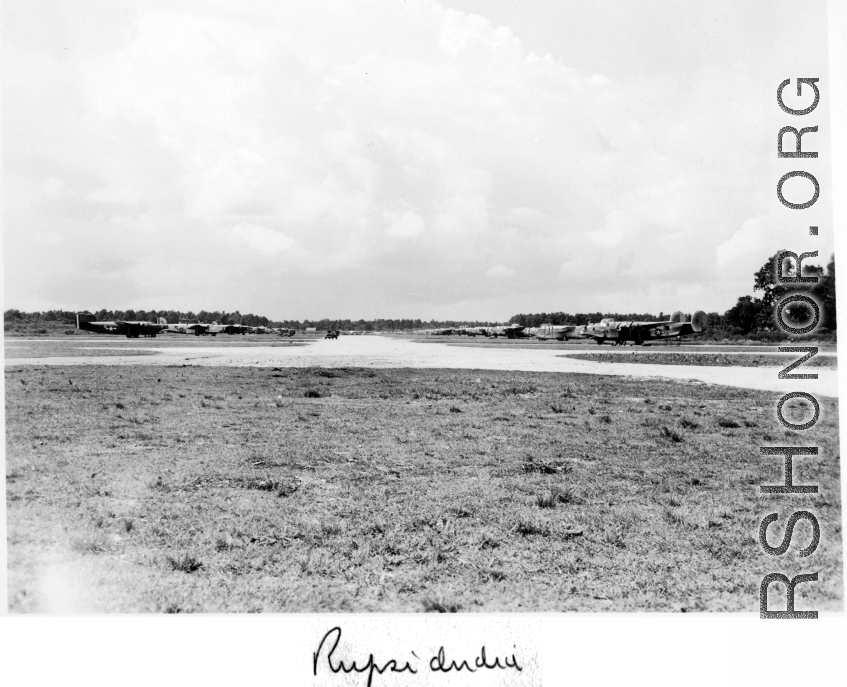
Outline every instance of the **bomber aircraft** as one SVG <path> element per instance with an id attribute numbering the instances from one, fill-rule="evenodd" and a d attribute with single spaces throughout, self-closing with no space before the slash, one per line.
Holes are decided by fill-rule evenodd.
<path id="1" fill-rule="evenodd" d="M 610 318 L 605 318 L 599 323 L 585 325 L 580 331 L 580 335 L 585 338 L 593 338 L 598 344 L 609 343 L 621 345 L 631 342 L 636 345 L 641 345 L 648 341 L 675 338 L 703 332 L 708 328 L 708 321 L 705 311 L 695 311 L 690 322 L 683 321 L 683 314 L 678 310 L 672 315 L 670 320 L 655 322 L 617 322 Z"/>
<path id="2" fill-rule="evenodd" d="M 519 338 L 524 338 L 528 336 L 523 330 L 527 329 L 523 326 L 518 324 L 510 324 L 508 325 L 493 327 L 488 330 L 490 336 L 496 337 L 503 336 L 510 339 Z"/>
<path id="3" fill-rule="evenodd" d="M 239 334 L 243 335 L 251 332 L 252 331 L 251 327 L 245 325 L 237 324 L 229 324 L 225 325 L 221 325 L 222 331 L 228 334 L 233 335 Z"/>
<path id="4" fill-rule="evenodd" d="M 205 335 L 210 327 L 208 324 L 196 323 L 178 323 L 176 324 L 168 324 L 166 330 L 167 333 L 181 334 L 193 334 L 196 336 Z"/>
<path id="5" fill-rule="evenodd" d="M 99 333 L 119 335 L 124 335 L 128 338 L 138 338 L 139 336 L 156 337 L 158 333 L 167 329 L 168 325 L 164 318 L 159 318 L 158 323 L 122 320 L 110 321 L 96 321 L 96 317 L 88 312 L 77 312 L 76 317 L 77 329 Z"/>
<path id="6" fill-rule="evenodd" d="M 576 339 L 583 338 L 580 332 L 581 328 L 577 325 L 560 325 L 544 324 L 534 329 L 533 334 L 536 338 L 544 340 L 553 340 L 562 341 L 566 339 Z"/>

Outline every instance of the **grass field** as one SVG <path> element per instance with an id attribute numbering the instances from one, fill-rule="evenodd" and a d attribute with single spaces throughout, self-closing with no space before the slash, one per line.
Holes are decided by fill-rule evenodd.
<path id="1" fill-rule="evenodd" d="M 631 363 L 673 365 L 759 367 L 766 366 L 777 368 L 785 368 L 804 354 L 749 354 L 737 355 L 717 353 L 661 353 L 631 352 L 629 353 L 581 353 L 561 356 L 597 362 L 614 363 Z M 836 368 L 837 360 L 835 356 L 822 356 L 818 355 L 805 362 L 802 366 Z M 794 369 L 793 374 L 800 374 L 800 370 Z"/>
<path id="2" fill-rule="evenodd" d="M 772 412 L 779 395 L 699 384 L 578 375 L 484 371 L 158 367 L 29 367 L 6 370 L 8 560 L 10 609 L 15 613 L 61 610 L 100 612 L 357 611 L 757 611 L 759 580 L 768 572 L 820 571 L 821 583 L 798 586 L 797 608 L 842 609 L 841 515 L 836 401 L 821 398 L 822 420 L 805 434 L 783 430 Z M 784 514 L 771 529 L 771 543 L 779 540 L 788 512 L 799 504 L 815 511 L 822 525 L 821 546 L 808 560 L 796 554 L 809 541 L 805 522 L 799 523 L 789 553 L 776 560 L 763 553 L 756 539 L 760 520 L 770 512 Z M 820 494 L 789 498 L 758 495 L 759 485 L 782 481 L 781 459 L 759 456 L 759 445 L 818 445 L 820 457 L 797 459 L 797 483 L 819 483 Z"/>

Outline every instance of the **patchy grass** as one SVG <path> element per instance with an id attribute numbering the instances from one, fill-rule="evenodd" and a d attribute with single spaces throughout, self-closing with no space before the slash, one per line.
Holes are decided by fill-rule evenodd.
<path id="1" fill-rule="evenodd" d="M 822 542 L 810 560 L 794 555 L 808 534 L 802 522 L 779 569 L 791 576 L 814 566 L 823 582 L 798 588 L 797 609 L 839 610 L 842 606 L 841 519 L 836 400 L 822 398 L 821 420 L 813 429 L 785 436 L 773 413 L 778 394 L 711 386 L 584 375 L 482 371 L 79 366 L 6 369 L 6 394 L 9 599 L 12 612 L 49 611 L 39 590 L 42 567 L 58 555 L 81 567 L 95 594 L 91 612 L 404 611 L 757 611 L 759 582 L 775 563 L 756 542 L 762 515 L 796 507 L 796 497 L 760 497 L 758 486 L 782 481 L 782 459 L 759 456 L 758 448 L 771 442 L 820 446 L 817 459 L 796 458 L 797 481 L 820 484 L 820 493 L 803 498 L 821 521 Z"/>

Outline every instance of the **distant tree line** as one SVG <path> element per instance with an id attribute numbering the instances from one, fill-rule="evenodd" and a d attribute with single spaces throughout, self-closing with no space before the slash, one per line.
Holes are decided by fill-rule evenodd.
<path id="1" fill-rule="evenodd" d="M 778 330 L 775 320 L 775 308 L 785 295 L 792 293 L 809 293 L 822 307 L 821 325 L 810 336 L 819 338 L 833 335 L 837 328 L 834 255 L 825 267 L 803 264 L 803 277 L 818 277 L 817 284 L 801 283 L 777 284 L 775 264 L 779 251 L 766 262 L 754 275 L 754 296 L 741 296 L 735 305 L 724 313 L 712 312 L 707 314 L 709 330 L 706 336 L 711 339 L 734 338 L 749 338 L 757 340 L 784 340 L 784 334 Z M 553 313 L 519 314 L 512 317 L 509 321 L 528 327 L 536 327 L 543 324 L 561 325 L 566 324 L 581 325 L 607 318 L 623 321 L 660 321 L 669 319 L 670 315 L 661 312 L 657 315 L 649 313 L 578 313 L 573 315 L 561 312 Z M 785 307 L 784 319 L 798 323 L 808 318 L 803 306 Z M 796 277 L 796 259 L 787 256 L 783 261 L 783 274 L 787 277 Z M 684 317 L 689 320 L 692 313 L 685 313 Z"/>
<path id="2" fill-rule="evenodd" d="M 778 284 L 774 267 L 777 253 L 754 274 L 754 296 L 741 296 L 733 307 L 722 314 L 716 312 L 708 313 L 709 331 L 706 336 L 711 339 L 734 338 L 750 338 L 760 340 L 775 340 L 785 338 L 776 326 L 774 315 L 776 304 L 788 293 L 807 292 L 822 305 L 822 323 L 812 336 L 833 336 L 837 328 L 834 255 L 825 267 L 803 264 L 803 276 L 818 277 L 818 283 Z M 319 330 L 386 331 L 408 331 L 420 329 L 468 326 L 492 326 L 500 323 L 488 321 L 474 321 L 403 319 L 359 319 L 281 320 L 273 321 L 266 317 L 249 313 L 219 311 L 131 310 L 101 310 L 93 313 L 98 321 L 129 320 L 154 321 L 163 316 L 169 323 L 186 322 L 217 322 L 221 324 L 242 324 L 250 326 L 283 327 L 302 330 L 311 326 Z M 4 329 L 11 333 L 41 334 L 63 329 L 67 331 L 75 326 L 75 312 L 60 310 L 27 313 L 12 308 L 4 312 Z M 670 318 L 670 314 L 661 313 L 555 313 L 517 314 L 508 321 L 532 328 L 544 324 L 572 324 L 581 326 L 608 317 L 622 321 L 662 321 Z M 785 319 L 800 322 L 807 315 L 802 308 L 789 308 L 784 311 Z M 783 275 L 796 277 L 796 261 L 789 256 L 783 262 Z M 685 313 L 685 318 L 690 319 L 692 313 Z"/>
<path id="3" fill-rule="evenodd" d="M 158 318 L 165 318 L 169 323 L 186 322 L 198 322 L 226 324 L 242 324 L 250 326 L 282 327 L 302 330 L 311 327 L 322 330 L 385 331 L 409 331 L 414 329 L 457 327 L 462 325 L 477 326 L 490 326 L 498 323 L 490 322 L 442 321 L 436 320 L 424 321 L 420 319 L 395 319 L 355 320 L 347 319 L 293 320 L 271 320 L 265 316 L 222 311 L 208 311 L 142 310 L 102 310 L 92 311 L 98 321 L 132 320 L 156 322 Z M 75 327 L 76 311 L 53 310 L 27 313 L 11 308 L 4 313 L 4 326 L 7 331 L 44 327 L 49 324 Z"/>

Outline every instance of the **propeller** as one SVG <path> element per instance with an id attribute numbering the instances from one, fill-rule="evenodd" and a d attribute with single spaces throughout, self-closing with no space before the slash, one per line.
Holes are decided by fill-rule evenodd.
<path id="1" fill-rule="evenodd" d="M 700 309 L 693 314 L 691 322 L 692 330 L 697 333 L 702 332 L 708 329 L 708 318 L 705 312 Z"/>

